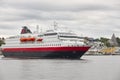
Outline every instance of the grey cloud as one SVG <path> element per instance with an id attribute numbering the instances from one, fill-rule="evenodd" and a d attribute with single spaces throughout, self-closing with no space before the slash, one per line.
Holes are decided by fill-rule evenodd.
<path id="1" fill-rule="evenodd" d="M 22 5 L 22 6 L 18 4 L 19 5 L 13 6 L 11 7 L 15 7 L 19 9 L 24 9 L 29 10 L 27 9 L 42 11 L 73 11 L 77 12 L 82 11 L 95 10 L 112 10 L 115 8 L 111 8 L 110 6 L 95 4 L 97 5 L 93 4 L 86 4 L 80 5 L 82 4 L 78 5 L 72 5 L 68 6 L 64 5 L 55 5 L 43 4 L 39 4 L 31 5 L 33 4 Z"/>
<path id="2" fill-rule="evenodd" d="M 31 10 L 46 11 L 79 11 L 94 10 L 112 10 L 115 8 L 111 7 L 111 5 L 106 4 L 102 3 L 104 4 L 98 3 L 80 3 L 79 0 L 78 1 L 78 3 L 77 4 L 73 3 L 74 4 L 68 4 L 72 2 L 65 3 L 61 2 L 54 1 L 56 2 L 50 2 L 51 0 L 47 2 L 48 1 L 43 2 L 45 1 L 35 1 L 37 0 L 33 1 L 32 0 L 30 1 L 23 1 L 25 2 L 21 1 L 18 2 L 13 0 L 12 1 L 10 0 L 11 1 L 7 0 L 9 1 L 4 1 L 4 4 L 2 6 L 6 8 L 9 7 L 15 8 L 19 10 L 20 9 Z"/>
<path id="3" fill-rule="evenodd" d="M 72 13 L 58 12 L 47 12 L 41 11 L 27 10 L 16 10 L 12 9 L 14 10 L 8 9 L 6 10 L 8 11 L 2 11 L 1 15 L 0 16 L 0 21 L 19 21 L 23 20 L 21 21 L 28 20 L 72 20 L 75 18 L 70 14 Z M 12 12 L 9 12 L 10 11 Z"/>
<path id="4" fill-rule="evenodd" d="M 110 6 L 103 4 L 95 3 L 97 4 L 91 3 L 93 4 L 89 3 L 83 3 L 83 4 L 79 2 L 77 3 L 79 4 L 70 4 L 69 6 L 69 3 L 65 4 L 58 3 L 37 1 L 38 0 L 32 1 L 32 0 L 28 2 L 29 1 L 18 1 L 12 0 L 12 1 L 10 0 L 6 1 L 4 0 L 4 4 L 0 6 L 3 6 L 1 7 L 8 10 L 4 12 L 2 16 L 2 20 L 7 21 L 15 21 L 32 19 L 33 20 L 34 18 L 34 20 L 38 19 L 45 20 L 54 20 L 52 19 L 61 20 L 72 20 L 76 18 L 73 18 L 72 14 L 70 15 L 66 15 L 66 12 L 72 13 L 84 11 L 102 11 L 113 10 L 114 8 Z M 15 9 L 13 11 L 13 13 L 11 9 Z M 61 13 L 63 14 L 60 14 Z"/>
<path id="5" fill-rule="evenodd" d="M 14 27 L 10 27 L 10 25 L 1 25 L 0 23 L 0 30 L 10 30 L 14 29 Z M 13 26 L 13 25 L 12 24 L 12 26 Z"/>
<path id="6" fill-rule="evenodd" d="M 0 29 L 3 33 L 3 30 L 9 31 L 9 29 L 12 30 L 8 33 L 11 33 L 12 35 L 12 31 L 15 33 L 13 30 L 16 30 L 22 26 L 20 25 L 25 25 L 27 22 L 29 25 L 33 25 L 40 24 L 43 26 L 47 26 L 55 20 L 59 23 L 66 27 L 66 26 L 71 29 L 79 30 L 80 32 L 84 33 L 89 36 L 89 35 L 94 37 L 95 36 L 102 36 L 106 35 L 110 36 L 113 32 L 119 34 L 117 30 L 119 30 L 119 26 L 120 16 L 119 18 L 120 10 L 119 5 L 116 4 L 119 4 L 119 0 L 108 0 L 106 1 L 102 0 L 98 0 L 95 2 L 91 2 L 88 0 L 85 1 L 81 0 L 74 0 L 68 1 L 68 0 L 60 2 L 59 0 L 58 2 L 55 0 L 44 0 L 46 1 L 33 0 L 29 1 L 25 0 L 2 0 L 2 1 L 0 4 Z M 51 1 L 56 1 L 54 2 L 49 2 Z M 96 0 L 92 0 L 94 1 Z M 75 2 L 76 1 L 78 2 Z M 97 2 L 98 1 L 100 2 Z M 118 2 L 115 2 L 116 1 Z"/>

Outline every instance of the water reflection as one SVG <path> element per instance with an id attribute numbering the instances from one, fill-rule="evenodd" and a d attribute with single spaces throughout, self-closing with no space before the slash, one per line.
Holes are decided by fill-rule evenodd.
<path id="1" fill-rule="evenodd" d="M 119 76 L 120 70 L 119 72 L 120 64 L 120 56 L 85 56 L 81 59 L 83 60 L 68 60 L 50 59 L 9 59 L 1 58 L 0 61 L 0 80 L 119 80 Z"/>

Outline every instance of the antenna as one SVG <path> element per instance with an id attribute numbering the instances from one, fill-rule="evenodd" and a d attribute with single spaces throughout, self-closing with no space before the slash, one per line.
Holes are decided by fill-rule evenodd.
<path id="1" fill-rule="evenodd" d="M 37 25 L 36 28 L 36 32 L 39 33 L 39 25 Z"/>
<path id="2" fill-rule="evenodd" d="M 58 27 L 56 22 L 54 20 L 54 25 L 53 25 L 55 30 L 57 30 L 57 26 Z"/>
<path id="3" fill-rule="evenodd" d="M 41 33 L 42 31 L 42 26 L 40 29 Z"/>

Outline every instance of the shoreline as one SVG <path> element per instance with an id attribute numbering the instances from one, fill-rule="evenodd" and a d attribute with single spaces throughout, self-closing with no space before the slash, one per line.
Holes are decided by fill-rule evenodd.
<path id="1" fill-rule="evenodd" d="M 84 54 L 84 56 L 120 56 L 120 54 Z"/>

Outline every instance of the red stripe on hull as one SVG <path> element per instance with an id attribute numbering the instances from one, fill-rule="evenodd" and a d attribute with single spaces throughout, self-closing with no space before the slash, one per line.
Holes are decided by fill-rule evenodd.
<path id="1" fill-rule="evenodd" d="M 3 48 L 3 51 L 7 52 L 5 51 L 13 52 L 17 52 L 21 51 L 19 52 L 24 51 L 36 52 L 43 51 L 86 51 L 91 47 L 87 47 L 83 46 L 84 47 L 47 47 L 43 48 L 39 47 L 33 48 Z"/>

